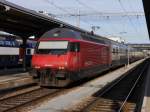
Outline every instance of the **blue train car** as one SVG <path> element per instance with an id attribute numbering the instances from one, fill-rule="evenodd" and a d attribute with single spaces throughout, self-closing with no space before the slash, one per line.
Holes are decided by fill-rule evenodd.
<path id="1" fill-rule="evenodd" d="M 2 68 L 14 66 L 17 66 L 19 61 L 19 44 L 16 40 L 12 38 L 8 38 L 4 37 L 5 38 L 0 38 L 0 67 Z"/>
<path id="2" fill-rule="evenodd" d="M 34 53 L 34 49 L 36 42 L 34 41 L 27 41 L 26 49 L 27 47 L 26 51 L 22 51 L 25 49 L 22 49 L 21 44 L 23 44 L 19 41 L 17 41 L 17 39 L 9 37 L 1 37 L 0 40 L 0 68 L 7 68 L 20 67 L 22 66 L 23 58 L 24 53 L 26 53 L 26 62 L 27 66 L 30 66 L 30 62 L 32 57 L 33 51 Z"/>
<path id="3" fill-rule="evenodd" d="M 26 52 L 25 56 L 26 54 L 26 59 L 25 57 L 26 61 L 26 65 L 29 66 L 31 65 L 31 60 L 32 56 L 34 53 L 34 49 L 36 45 L 36 41 L 34 40 L 27 40 L 26 49 L 26 51 L 23 50 L 25 50 L 22 46 L 21 44 L 20 47 L 20 52 L 19 61 L 22 65 L 23 61 L 24 52 L 25 54 Z"/>

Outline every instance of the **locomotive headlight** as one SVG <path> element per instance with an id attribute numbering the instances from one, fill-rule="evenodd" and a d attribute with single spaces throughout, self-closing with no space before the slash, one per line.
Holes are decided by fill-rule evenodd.
<path id="1" fill-rule="evenodd" d="M 24 61 L 22 60 L 24 59 L 19 59 L 20 62 Z"/>
<path id="2" fill-rule="evenodd" d="M 64 70 L 65 68 L 66 67 L 61 67 L 60 65 L 59 70 Z"/>
<path id="3" fill-rule="evenodd" d="M 40 67 L 41 66 L 36 66 L 33 68 L 39 69 Z"/>

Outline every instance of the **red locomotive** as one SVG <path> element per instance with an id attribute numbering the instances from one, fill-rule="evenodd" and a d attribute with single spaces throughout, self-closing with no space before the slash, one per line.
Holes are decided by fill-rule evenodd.
<path id="1" fill-rule="evenodd" d="M 123 44 L 117 42 L 111 41 L 111 40 L 88 33 L 83 33 L 75 31 L 65 28 L 56 28 L 54 29 L 49 31 L 44 34 L 43 35 L 38 41 L 37 47 L 36 48 L 35 53 L 32 58 L 32 65 L 35 75 L 35 76 L 39 77 L 41 86 L 65 86 L 71 83 L 71 82 L 79 80 L 86 77 L 92 77 L 109 68 L 116 65 L 123 64 L 127 63 L 127 47 Z"/>

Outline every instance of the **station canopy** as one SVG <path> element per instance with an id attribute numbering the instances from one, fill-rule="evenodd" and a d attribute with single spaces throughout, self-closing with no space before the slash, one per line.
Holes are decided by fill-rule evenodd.
<path id="1" fill-rule="evenodd" d="M 23 38 L 27 38 L 34 35 L 35 37 L 39 37 L 45 32 L 51 29 L 58 27 L 63 27 L 68 28 L 79 31 L 83 32 L 87 32 L 85 30 L 81 29 L 63 22 L 44 15 L 36 12 L 37 11 L 30 10 L 14 4 L 4 0 L 0 0 L 0 30 L 3 31 L 19 36 Z"/>

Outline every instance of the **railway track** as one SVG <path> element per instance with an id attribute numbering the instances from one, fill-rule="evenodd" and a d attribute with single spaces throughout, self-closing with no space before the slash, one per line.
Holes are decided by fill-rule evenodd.
<path id="1" fill-rule="evenodd" d="M 26 105 L 29 106 L 30 104 L 32 105 L 37 102 L 41 102 L 40 99 L 43 99 L 48 96 L 52 96 L 53 98 L 54 93 L 62 94 L 63 93 L 67 92 L 73 89 L 74 87 L 69 89 L 69 87 L 67 90 L 63 90 L 63 92 L 61 93 L 62 89 L 50 89 L 42 88 L 38 86 L 34 86 L 32 89 L 32 87 L 26 91 L 22 90 L 25 92 L 19 92 L 12 95 L 7 95 L 0 97 L 0 112 L 16 111 L 20 112 L 20 110 L 28 108 Z M 98 95 L 94 96 L 94 101 L 90 102 L 87 106 L 81 109 L 80 111 L 87 111 L 85 112 L 91 111 L 96 112 L 100 112 L 100 109 L 104 108 L 103 109 L 101 112 L 112 112 L 111 110 L 118 108 L 122 105 L 123 102 L 117 99 L 113 100 L 109 98 L 106 98 L 107 93 L 109 97 L 108 91 L 109 93 L 112 89 L 110 88 L 114 88 L 118 86 L 116 85 L 122 82 L 126 82 L 122 80 L 125 80 L 123 79 L 129 76 L 124 76 L 126 77 L 122 78 L 115 83 L 112 87 L 105 89 L 105 92 L 101 93 L 101 95 Z M 128 108 L 132 109 L 136 107 L 136 104 L 131 102 L 129 103 L 125 103 L 123 107 L 123 108 L 127 106 Z M 136 78 L 131 80 L 130 82 L 135 81 L 137 77 Z M 113 93 L 109 96 L 116 95 L 116 93 L 115 93 Z M 142 73 L 140 74 L 139 80 L 141 79 Z M 139 72 L 140 71 L 140 67 L 138 67 Z M 93 110 L 93 108 L 96 109 L 98 110 Z M 143 69 L 141 72 L 144 71 Z M 143 63 L 142 67 L 144 65 Z M 135 69 L 134 72 L 136 71 Z M 146 67 L 145 68 L 146 70 Z"/>
<path id="2" fill-rule="evenodd" d="M 29 91 L 14 95 L 8 97 L 4 97 L 0 99 L 0 112 L 5 112 L 12 111 L 25 105 L 33 102 L 45 97 L 49 95 L 51 95 L 59 91 L 59 89 L 49 89 L 38 87 L 34 87 L 34 89 L 32 89 Z"/>
<path id="3" fill-rule="evenodd" d="M 6 97 L 18 94 L 19 93 L 23 93 L 24 91 L 28 91 L 34 89 L 38 87 L 37 84 L 38 83 L 30 83 L 32 84 L 21 85 L 17 87 L 12 88 L 8 88 L 0 90 L 0 100 Z"/>
<path id="4" fill-rule="evenodd" d="M 115 81 L 111 84 L 103 89 L 99 91 L 95 94 L 88 100 L 78 105 L 75 109 L 71 110 L 71 112 L 138 112 L 140 108 L 140 102 L 142 99 L 142 95 L 141 97 L 142 91 L 142 87 L 144 84 L 144 82 L 148 66 L 149 66 L 149 62 L 147 60 L 146 62 L 140 65 L 131 72 L 118 79 L 119 80 Z"/>

